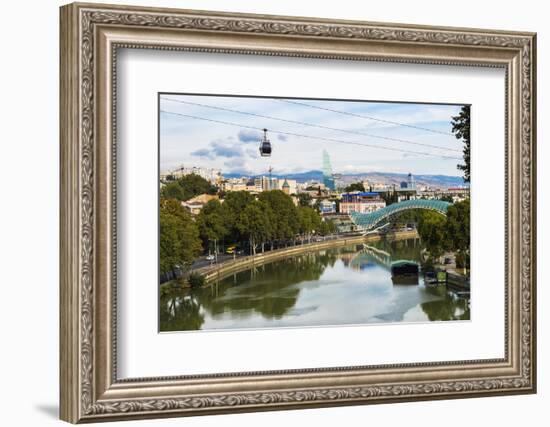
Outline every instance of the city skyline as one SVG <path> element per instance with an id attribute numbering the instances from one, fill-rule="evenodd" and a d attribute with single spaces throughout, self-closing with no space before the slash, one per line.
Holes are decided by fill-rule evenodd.
<path id="1" fill-rule="evenodd" d="M 442 175 L 461 176 L 455 166 L 462 161 L 462 144 L 451 132 L 451 118 L 459 112 L 461 105 L 411 104 L 397 103 L 304 100 L 286 99 L 180 95 L 161 94 L 160 99 L 160 169 L 162 174 L 184 165 L 219 169 L 227 174 L 239 173 L 253 175 L 267 174 L 270 166 L 275 174 L 286 174 L 320 170 L 324 149 L 329 153 L 333 172 L 340 174 L 387 172 Z M 270 158 L 262 158 L 258 151 L 262 127 L 266 128 L 274 150 Z"/>

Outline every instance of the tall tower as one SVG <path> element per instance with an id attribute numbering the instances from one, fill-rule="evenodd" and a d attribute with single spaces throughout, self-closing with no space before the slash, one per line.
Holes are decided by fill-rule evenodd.
<path id="1" fill-rule="evenodd" d="M 331 163 L 330 162 L 330 158 L 326 150 L 323 150 L 323 182 L 326 188 L 330 190 L 335 190 L 335 183 L 332 171 Z"/>
<path id="2" fill-rule="evenodd" d="M 408 175 L 407 188 L 410 189 L 415 189 L 415 183 L 413 175 L 410 172 Z"/>

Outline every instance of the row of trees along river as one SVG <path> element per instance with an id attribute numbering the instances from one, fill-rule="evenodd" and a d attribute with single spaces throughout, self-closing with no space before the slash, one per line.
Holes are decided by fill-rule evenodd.
<path id="1" fill-rule="evenodd" d="M 186 270 L 201 253 L 217 252 L 228 246 L 247 248 L 250 254 L 287 246 L 292 244 L 310 242 L 313 235 L 327 235 L 336 232 L 333 222 L 323 221 L 317 210 L 310 206 L 304 206 L 301 202 L 297 207 L 290 196 L 279 190 L 265 191 L 256 198 L 246 191 L 229 192 L 223 195 L 223 204 L 218 200 L 209 200 L 194 219 L 181 205 L 181 201 L 188 200 L 200 194 L 216 194 L 219 190 L 200 176 L 191 174 L 169 183 L 162 188 L 160 202 L 160 273 L 168 273 L 177 267 Z"/>

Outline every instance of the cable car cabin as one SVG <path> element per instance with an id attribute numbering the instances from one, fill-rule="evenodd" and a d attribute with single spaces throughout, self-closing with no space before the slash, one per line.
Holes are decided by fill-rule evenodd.
<path id="1" fill-rule="evenodd" d="M 418 285 L 419 281 L 419 265 L 413 261 L 400 260 L 398 261 L 392 262 L 391 266 L 392 282 L 395 285 Z"/>
<path id="2" fill-rule="evenodd" d="M 260 143 L 259 151 L 261 156 L 264 157 L 270 157 L 271 155 L 272 149 L 270 141 L 267 138 L 267 129 L 264 128 L 263 131 L 264 131 L 264 135 L 262 140 Z"/>

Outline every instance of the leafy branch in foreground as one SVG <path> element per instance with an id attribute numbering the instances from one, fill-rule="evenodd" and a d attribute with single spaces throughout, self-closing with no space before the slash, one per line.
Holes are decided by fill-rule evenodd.
<path id="1" fill-rule="evenodd" d="M 470 183 L 470 106 L 463 106 L 458 116 L 452 116 L 452 131 L 457 139 L 462 139 L 464 143 L 463 154 L 464 164 L 457 164 L 457 168 L 463 172 L 463 178 L 465 182 Z"/>

